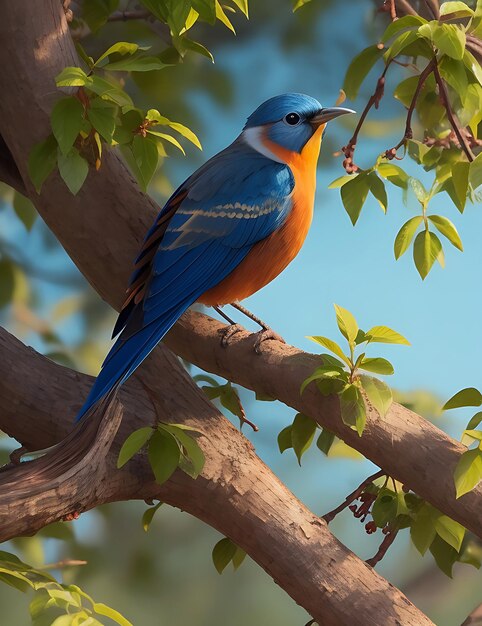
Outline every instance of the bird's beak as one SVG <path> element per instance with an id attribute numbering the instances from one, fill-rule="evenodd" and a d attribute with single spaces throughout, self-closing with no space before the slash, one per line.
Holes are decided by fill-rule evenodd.
<path id="1" fill-rule="evenodd" d="M 355 113 L 356 112 L 348 108 L 338 107 L 334 107 L 330 108 L 323 108 L 316 114 L 310 119 L 310 122 L 315 128 L 323 124 L 342 115 Z"/>

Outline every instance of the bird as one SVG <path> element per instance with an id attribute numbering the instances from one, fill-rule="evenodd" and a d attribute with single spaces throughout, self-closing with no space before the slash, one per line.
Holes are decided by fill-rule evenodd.
<path id="1" fill-rule="evenodd" d="M 354 111 L 341 107 L 324 108 L 315 98 L 299 93 L 287 93 L 269 98 L 249 116 L 241 133 L 229 146 L 211 158 L 180 185 L 168 200 L 147 233 L 134 264 L 124 303 L 114 328 L 113 337 L 117 337 L 84 404 L 77 415 L 77 422 L 102 400 L 112 395 L 128 379 L 185 311 L 196 302 L 218 308 L 224 304 L 238 303 L 265 286 L 283 271 L 301 249 L 312 220 L 316 183 L 316 170 L 323 134 L 328 121 Z"/>

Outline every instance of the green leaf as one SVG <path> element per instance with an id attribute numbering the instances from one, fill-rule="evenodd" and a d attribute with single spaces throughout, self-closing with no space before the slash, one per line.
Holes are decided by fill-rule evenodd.
<path id="1" fill-rule="evenodd" d="M 443 24 L 437 25 L 432 23 L 424 25 L 419 28 L 419 33 L 428 39 L 431 40 L 441 53 L 457 60 L 463 59 L 464 55 L 466 40 L 465 33 L 459 25 L 449 24 Z"/>
<path id="2" fill-rule="evenodd" d="M 52 130 L 61 151 L 64 155 L 68 153 L 72 147 L 82 127 L 84 110 L 82 105 L 78 99 L 74 97 L 67 97 L 57 101 L 52 110 L 51 115 L 51 122 Z"/>
<path id="3" fill-rule="evenodd" d="M 182 146 L 176 139 L 169 135 L 160 132 L 148 130 L 147 132 L 151 135 L 167 141 L 176 147 L 185 155 L 185 152 Z"/>
<path id="4" fill-rule="evenodd" d="M 87 75 L 80 67 L 66 67 L 56 76 L 55 81 L 57 87 L 70 87 L 75 86 L 77 87 L 84 86 L 90 82 L 90 79 Z"/>
<path id="5" fill-rule="evenodd" d="M 34 206 L 30 200 L 18 192 L 16 191 L 14 194 L 13 203 L 13 207 L 15 212 L 17 216 L 21 221 L 25 227 L 27 231 L 30 231 L 37 218 L 37 212 Z"/>
<path id="6" fill-rule="evenodd" d="M 445 1 L 440 6 L 440 15 L 441 17 L 449 15 L 459 18 L 464 17 L 471 17 L 474 15 L 474 11 L 465 3 L 460 1 Z"/>
<path id="7" fill-rule="evenodd" d="M 405 190 L 407 187 L 409 177 L 403 169 L 391 163 L 380 163 L 377 168 L 378 173 L 384 178 L 393 184 Z"/>
<path id="8" fill-rule="evenodd" d="M 104 139 L 110 146 L 116 126 L 115 119 L 116 110 L 104 101 L 96 98 L 91 102 L 91 106 L 87 110 L 87 116 L 93 127 Z"/>
<path id="9" fill-rule="evenodd" d="M 191 142 L 198 148 L 202 151 L 202 146 L 198 138 L 193 131 L 192 132 L 189 128 L 182 124 L 177 122 L 168 121 L 169 126 Z"/>
<path id="10" fill-rule="evenodd" d="M 340 402 L 341 416 L 344 423 L 351 428 L 357 431 L 360 437 L 362 435 L 366 421 L 366 408 L 362 394 L 359 388 L 353 384 L 348 384 L 339 396 Z"/>
<path id="11" fill-rule="evenodd" d="M 218 573 L 221 574 L 229 563 L 230 563 L 235 555 L 238 547 L 229 538 L 225 537 L 218 542 L 214 547 L 212 553 L 212 557 L 213 563 Z"/>
<path id="12" fill-rule="evenodd" d="M 122 55 L 132 55 L 137 52 L 139 48 L 138 44 L 127 42 L 121 41 L 114 44 L 107 49 L 97 60 L 94 65 L 96 66 L 100 63 L 110 55 L 116 53 Z"/>
<path id="13" fill-rule="evenodd" d="M 237 570 L 241 565 L 244 561 L 246 556 L 246 552 L 241 548 L 238 545 L 236 551 L 232 558 L 232 562 L 233 564 L 234 570 Z"/>
<path id="14" fill-rule="evenodd" d="M 153 434 L 150 440 L 148 448 L 148 458 L 157 483 L 162 484 L 169 479 L 179 465 L 180 457 L 180 450 L 175 438 L 169 433 L 163 430 L 156 430 Z"/>
<path id="15" fill-rule="evenodd" d="M 112 608 L 102 603 L 97 602 L 93 604 L 93 609 L 97 614 L 102 615 L 108 617 L 114 621 L 121 626 L 133 626 L 131 622 L 122 616 L 119 612 Z"/>
<path id="16" fill-rule="evenodd" d="M 394 369 L 391 363 L 387 360 L 383 358 L 379 357 L 368 357 L 361 360 L 359 367 L 364 370 L 384 375 L 391 375 L 394 373 Z"/>
<path id="17" fill-rule="evenodd" d="M 325 428 L 323 428 L 321 433 L 317 439 L 316 444 L 319 449 L 326 455 L 328 456 L 330 449 L 334 442 L 335 438 L 335 433 L 330 431 Z"/>
<path id="18" fill-rule="evenodd" d="M 140 178 L 139 182 L 143 191 L 146 191 L 149 183 L 156 170 L 158 162 L 159 156 L 156 142 L 148 137 L 142 137 L 136 134 L 132 142 L 132 151 L 138 170 Z"/>
<path id="19" fill-rule="evenodd" d="M 205 456 L 196 439 L 187 433 L 186 430 L 177 426 L 169 424 L 160 424 L 159 427 L 171 433 L 179 441 L 183 448 L 184 453 L 192 464 L 192 475 L 195 479 L 202 471 L 205 463 Z"/>
<path id="20" fill-rule="evenodd" d="M 386 326 L 375 326 L 366 331 L 366 336 L 369 342 L 393 344 L 410 345 L 407 339 L 397 332 Z"/>
<path id="21" fill-rule="evenodd" d="M 482 412 L 477 412 L 470 420 L 467 425 L 466 429 L 473 429 L 475 428 L 481 423 L 482 419 Z"/>
<path id="22" fill-rule="evenodd" d="M 398 507 L 398 501 L 394 493 L 387 489 L 381 489 L 372 507 L 372 516 L 374 521 L 378 528 L 382 528 L 394 520 L 397 515 Z"/>
<path id="23" fill-rule="evenodd" d="M 452 579 L 452 568 L 457 559 L 458 555 L 457 551 L 437 535 L 429 548 L 439 568 L 448 576 Z"/>
<path id="24" fill-rule="evenodd" d="M 423 184 L 417 178 L 410 177 L 408 180 L 409 185 L 416 197 L 419 202 L 423 205 L 425 205 L 429 195 Z"/>
<path id="25" fill-rule="evenodd" d="M 386 415 L 392 403 L 393 399 L 392 393 L 390 387 L 383 382 L 376 378 L 364 375 L 360 375 L 360 379 L 363 387 L 369 401 L 374 407 L 382 418 Z"/>
<path id="26" fill-rule="evenodd" d="M 443 235 L 457 248 L 463 252 L 463 246 L 459 235 L 453 223 L 449 219 L 442 216 L 434 215 L 429 215 L 428 218 L 436 227 L 442 235 Z"/>
<path id="27" fill-rule="evenodd" d="M 350 364 L 349 359 L 345 355 L 342 349 L 338 343 L 326 337 L 322 336 L 308 336 L 307 338 L 323 346 L 335 354 L 344 362 L 348 365 Z"/>
<path id="28" fill-rule="evenodd" d="M 338 327 L 340 331 L 343 335 L 350 343 L 354 343 L 357 336 L 359 330 L 358 325 L 355 318 L 349 311 L 338 305 L 334 304 L 336 315 Z"/>
<path id="29" fill-rule="evenodd" d="M 454 548 L 458 553 L 460 550 L 465 533 L 465 528 L 458 522 L 445 515 L 440 515 L 435 520 L 435 529 L 437 533 L 443 540 Z"/>
<path id="30" fill-rule="evenodd" d="M 367 175 L 363 174 L 359 174 L 352 178 L 352 180 L 344 184 L 341 188 L 341 196 L 344 207 L 350 218 L 353 225 L 355 225 L 359 217 L 362 208 L 366 200 L 370 188 Z"/>
<path id="31" fill-rule="evenodd" d="M 365 78 L 375 64 L 383 55 L 383 49 L 380 49 L 377 45 L 373 45 L 366 48 L 353 58 L 346 73 L 343 85 L 343 89 L 349 99 L 354 100 L 357 96 L 360 87 Z"/>
<path id="32" fill-rule="evenodd" d="M 227 16 L 222 6 L 219 2 L 219 0 L 215 0 L 215 2 L 216 18 L 235 34 L 235 30 L 231 22 Z"/>
<path id="33" fill-rule="evenodd" d="M 467 162 L 457 162 L 452 167 L 452 175 L 451 179 L 457 199 L 456 205 L 460 212 L 463 212 L 465 207 L 469 181 L 470 164 Z"/>
<path id="34" fill-rule="evenodd" d="M 13 296 L 15 285 L 15 276 L 12 264 L 9 260 L 3 258 L 0 262 L 0 283 L 1 287 L 0 292 L 0 309 L 10 304 Z"/>
<path id="35" fill-rule="evenodd" d="M 397 36 L 384 55 L 384 59 L 387 63 L 390 60 L 403 53 L 404 49 L 409 46 L 417 40 L 418 36 L 417 32 L 411 30 L 403 32 Z"/>
<path id="36" fill-rule="evenodd" d="M 423 24 L 428 22 L 423 18 L 422 18 L 417 15 L 406 15 L 394 21 L 389 24 L 381 38 L 381 42 L 386 42 L 392 38 L 396 34 L 402 30 L 418 27 Z"/>
<path id="37" fill-rule="evenodd" d="M 443 410 L 447 410 L 457 408 L 471 406 L 482 406 L 482 395 L 476 388 L 470 387 L 471 388 L 466 388 L 458 392 L 447 401 L 443 407 Z"/>
<path id="38" fill-rule="evenodd" d="M 216 7 L 215 0 L 193 0 L 192 5 L 193 9 L 197 11 L 201 19 L 205 21 L 211 25 L 214 25 L 216 21 Z M 247 0 L 245 0 L 246 6 L 247 11 Z"/>
<path id="39" fill-rule="evenodd" d="M 144 427 L 133 431 L 124 442 L 119 453 L 117 464 L 117 468 L 121 468 L 136 454 L 143 448 L 155 430 L 150 427 Z"/>
<path id="40" fill-rule="evenodd" d="M 158 509 L 162 506 L 163 502 L 158 502 L 155 506 L 149 507 L 144 513 L 142 517 L 142 525 L 145 532 L 149 530 L 150 525 L 152 522 L 154 516 Z"/>
<path id="41" fill-rule="evenodd" d="M 310 446 L 313 440 L 316 429 L 316 422 L 311 418 L 301 413 L 298 413 L 293 422 L 291 430 L 291 437 L 292 445 L 298 460 L 299 465 L 301 466 L 301 459 L 303 455 Z"/>
<path id="42" fill-rule="evenodd" d="M 74 147 L 66 154 L 62 154 L 59 150 L 57 161 L 60 174 L 62 178 L 72 194 L 76 195 L 82 186 L 88 174 L 89 167 L 87 161 L 79 154 L 78 150 Z"/>
<path id="43" fill-rule="evenodd" d="M 335 378 L 339 378 L 342 380 L 339 382 L 343 382 L 342 378 L 344 371 L 342 367 L 335 365 L 328 364 L 327 366 L 322 366 L 316 369 L 308 378 L 304 380 L 300 388 L 300 395 L 302 395 L 309 384 L 314 381 L 319 381 L 323 379 L 329 378 L 331 379 Z M 331 391 L 327 392 L 331 394 Z"/>
<path id="44" fill-rule="evenodd" d="M 430 547 L 436 536 L 435 524 L 434 523 L 433 507 L 424 503 L 417 513 L 416 517 L 411 524 L 410 533 L 411 539 L 416 548 L 420 553 L 423 556 Z"/>
<path id="45" fill-rule="evenodd" d="M 176 41 L 177 47 L 182 55 L 183 57 L 187 51 L 191 51 L 206 57 L 211 60 L 212 63 L 214 63 L 214 58 L 210 51 L 204 46 L 200 43 L 190 39 L 186 36 L 182 36 Z"/>
<path id="46" fill-rule="evenodd" d="M 246 17 L 247 18 L 249 18 L 248 1 L 249 0 L 232 0 L 235 5 L 239 8 Z"/>
<path id="47" fill-rule="evenodd" d="M 433 233 L 425 229 L 424 231 L 420 232 L 415 239 L 413 254 L 415 265 L 423 281 L 430 271 L 435 261 L 442 250 L 442 245 L 438 237 Z"/>
<path id="48" fill-rule="evenodd" d="M 342 187 L 343 185 L 349 181 L 353 180 L 353 176 L 351 175 L 344 175 L 340 177 L 339 177 L 334 180 L 328 185 L 328 189 L 333 189 Z"/>
<path id="49" fill-rule="evenodd" d="M 374 173 L 376 172 L 371 172 L 368 177 L 370 191 L 380 205 L 380 206 L 384 213 L 387 213 L 388 203 L 387 193 L 383 181 Z"/>
<path id="50" fill-rule="evenodd" d="M 110 101 L 122 107 L 127 106 L 133 106 L 132 98 L 120 87 L 98 76 L 94 75 L 89 78 L 88 88 L 102 98 Z"/>
<path id="51" fill-rule="evenodd" d="M 476 58 L 467 50 L 465 50 L 463 60 L 465 66 L 473 75 L 478 82 L 478 83 L 482 85 L 482 68 L 480 64 Z"/>
<path id="52" fill-rule="evenodd" d="M 470 165 L 469 172 L 469 179 L 472 186 L 474 190 L 478 188 L 482 183 L 482 151 L 474 160 Z"/>
<path id="53" fill-rule="evenodd" d="M 278 446 L 281 454 L 286 450 L 293 447 L 291 434 L 292 432 L 292 425 L 289 425 L 281 430 L 277 438 Z"/>
<path id="54" fill-rule="evenodd" d="M 397 260 L 406 252 L 417 230 L 423 219 L 421 215 L 412 218 L 405 222 L 399 231 L 395 239 L 394 246 L 394 253 Z"/>
<path id="55" fill-rule="evenodd" d="M 461 98 L 465 98 L 465 94 L 467 90 L 468 82 L 467 73 L 463 62 L 458 61 L 447 56 L 443 56 L 439 64 L 439 70 L 442 77 L 459 95 Z"/>
<path id="56" fill-rule="evenodd" d="M 300 8 L 305 5 L 312 1 L 310 0 L 295 0 L 295 3 L 293 8 L 293 12 L 295 12 Z"/>
<path id="57" fill-rule="evenodd" d="M 57 144 L 53 135 L 49 135 L 47 139 L 35 145 L 29 154 L 28 165 L 29 174 L 37 192 L 39 194 L 43 183 L 54 169 L 57 162 Z"/>
<path id="58" fill-rule="evenodd" d="M 482 452 L 479 448 L 467 451 L 462 454 L 457 464 L 454 475 L 456 491 L 456 497 L 459 498 L 470 491 L 479 483 L 482 478 Z"/>

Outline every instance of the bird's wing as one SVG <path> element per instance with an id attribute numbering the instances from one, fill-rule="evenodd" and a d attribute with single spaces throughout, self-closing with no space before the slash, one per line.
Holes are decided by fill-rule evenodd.
<path id="1" fill-rule="evenodd" d="M 136 263 L 125 303 L 113 332 L 120 335 L 105 360 L 101 371 L 81 412 L 79 418 L 99 399 L 130 376 L 187 308 L 205 292 L 218 284 L 246 257 L 253 245 L 267 237 L 282 225 L 291 209 L 291 195 L 294 184 L 293 175 L 287 166 L 270 160 L 247 148 L 233 145 L 209 161 L 184 183 L 168 201 L 147 235 Z"/>

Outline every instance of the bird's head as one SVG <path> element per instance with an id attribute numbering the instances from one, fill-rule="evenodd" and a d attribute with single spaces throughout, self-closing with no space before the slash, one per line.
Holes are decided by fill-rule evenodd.
<path id="1" fill-rule="evenodd" d="M 273 144 L 288 152 L 300 153 L 311 138 L 316 134 L 321 135 L 327 122 L 341 115 L 355 112 L 350 109 L 339 107 L 325 108 L 315 99 L 307 95 L 296 93 L 287 93 L 269 99 L 259 106 L 249 117 L 241 135 L 249 145 L 266 156 L 273 158 L 268 152 L 274 152 L 269 148 Z M 280 157 L 274 160 L 282 160 Z"/>

